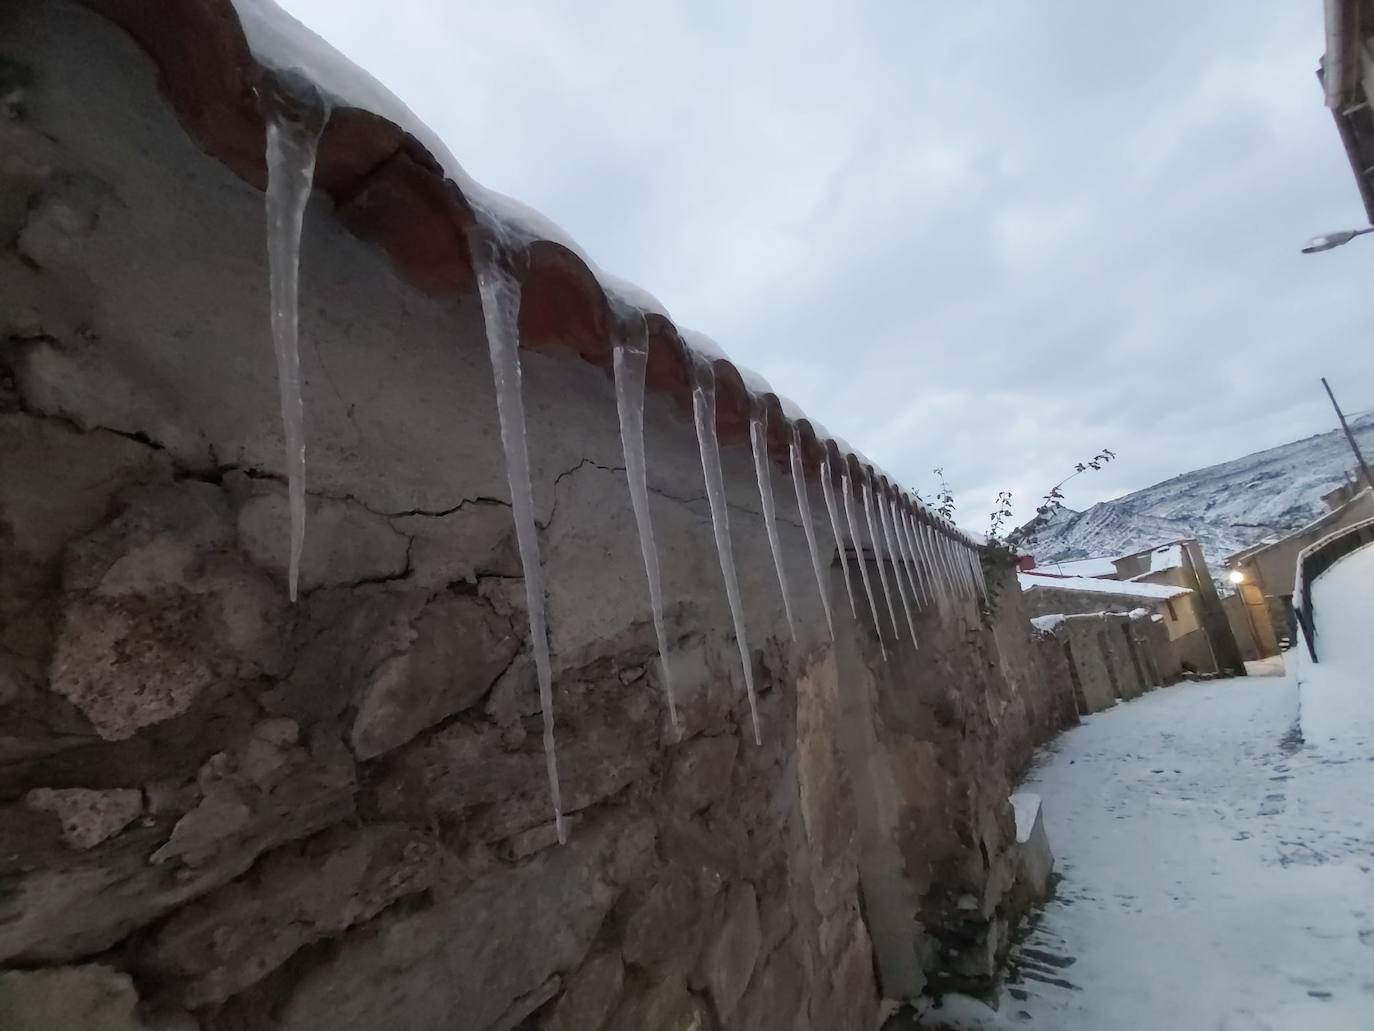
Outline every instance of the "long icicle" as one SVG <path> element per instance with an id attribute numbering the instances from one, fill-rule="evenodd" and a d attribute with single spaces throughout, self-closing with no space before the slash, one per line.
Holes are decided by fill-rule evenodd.
<path id="1" fill-rule="evenodd" d="M 962 596 L 969 594 L 965 571 L 961 566 L 959 553 L 963 545 L 953 537 L 951 533 L 946 533 L 946 540 L 947 553 L 958 592 Z"/>
<path id="2" fill-rule="evenodd" d="M 556 755 L 550 657 L 547 636 L 543 578 L 530 477 L 526 427 L 521 386 L 518 328 L 521 284 L 501 263 L 494 245 L 489 245 L 485 259 L 478 262 L 477 274 L 495 384 L 497 404 L 519 554 L 522 563 L 532 650 L 537 674 L 543 721 L 543 744 L 558 841 L 565 844 L 567 835 L 562 807 Z"/>
<path id="3" fill-rule="evenodd" d="M 828 513 L 842 569 L 844 583 L 852 616 L 857 620 L 857 607 L 849 570 L 846 547 L 842 531 L 838 510 L 833 491 L 831 467 L 828 450 L 822 460 L 820 472 L 823 496 Z"/>
<path id="4" fill-rule="evenodd" d="M 928 521 L 929 516 L 926 512 L 926 519 L 917 519 L 916 526 L 918 537 L 926 554 L 926 567 L 937 594 L 938 606 L 942 611 L 947 608 L 950 601 L 944 577 L 935 552 L 933 540 L 933 532 Z"/>
<path id="5" fill-rule="evenodd" d="M 970 598 L 977 598 L 977 589 L 969 560 L 971 552 L 969 545 L 961 539 L 958 543 L 961 572 L 966 588 L 966 592 Z"/>
<path id="6" fill-rule="evenodd" d="M 924 558 L 922 553 L 919 549 L 911 511 L 904 506 L 901 511 L 902 524 L 912 558 L 913 568 L 924 598 L 924 606 L 928 608 L 934 605 L 936 600 L 933 585 L 930 580 L 928 569 L 923 568 Z"/>
<path id="7" fill-rule="evenodd" d="M 956 584 L 949 565 L 946 547 L 946 540 L 938 522 L 930 528 L 932 537 L 933 549 L 943 577 L 949 599 L 953 601 L 957 599 Z"/>
<path id="8" fill-rule="evenodd" d="M 893 531 L 893 522 L 886 491 L 879 489 L 876 493 L 876 501 L 879 521 L 882 527 L 887 549 L 912 642 L 914 647 L 919 649 L 919 643 L 915 630 L 902 556 Z"/>
<path id="9" fill-rule="evenodd" d="M 756 398 L 750 420 L 750 436 L 755 468 L 766 532 L 783 601 L 784 611 L 793 643 L 797 642 L 797 632 L 783 560 L 776 520 L 775 501 L 772 487 L 770 466 L 767 450 L 767 407 Z"/>
<path id="10" fill-rule="evenodd" d="M 805 480 L 804 467 L 801 456 L 801 440 L 799 427 L 794 424 L 789 449 L 790 466 L 798 508 L 820 597 L 829 634 L 833 642 L 835 636 L 828 588 L 820 557 Z"/>
<path id="11" fill-rule="evenodd" d="M 671 724 L 675 735 L 680 738 L 682 733 L 671 674 L 668 641 L 665 625 L 659 562 L 649 508 L 644 438 L 644 394 L 647 363 L 647 326 L 641 321 L 641 334 L 634 340 L 622 338 L 615 346 L 613 360 L 617 405 L 629 492 L 639 537 L 659 655 L 661 672 Z"/>
<path id="12" fill-rule="evenodd" d="M 274 81 L 266 121 L 266 161 L 268 176 L 266 196 L 267 245 L 271 302 L 270 322 L 276 360 L 279 397 L 284 439 L 290 525 L 288 591 L 291 602 L 296 601 L 306 525 L 306 466 L 303 399 L 300 373 L 298 319 L 299 255 L 304 212 L 312 187 L 318 142 L 329 116 L 328 106 L 313 85 L 299 84 L 293 78 Z"/>
<path id="13" fill-rule="evenodd" d="M 974 549 L 974 554 L 972 559 L 975 576 L 979 586 L 980 593 L 986 601 L 988 594 L 987 583 L 982 561 L 983 553 L 980 549 Z"/>
<path id="14" fill-rule="evenodd" d="M 929 599 L 919 573 L 918 563 L 915 555 L 908 524 L 908 513 L 903 498 L 894 499 L 893 512 L 896 531 L 904 559 L 907 565 L 908 575 L 913 587 L 914 600 L 918 609 L 929 606 Z"/>
<path id="15" fill-rule="evenodd" d="M 749 645 L 747 641 L 728 523 L 728 513 L 716 429 L 715 386 L 714 373 L 707 362 L 694 356 L 693 377 L 693 407 L 700 452 L 717 549 L 740 656 L 756 744 L 762 744 Z"/>
<path id="16" fill-rule="evenodd" d="M 867 564 L 860 543 L 857 520 L 855 515 L 848 472 L 848 461 L 842 458 L 844 463 L 841 470 L 841 483 L 844 505 L 848 526 L 870 611 L 878 638 L 883 659 L 887 660 L 886 651 L 882 635 L 882 630 L 867 568 Z"/>
<path id="17" fill-rule="evenodd" d="M 949 576 L 949 593 L 951 597 L 958 598 L 963 592 L 959 590 L 959 578 L 954 569 L 954 560 L 949 553 L 949 534 L 944 532 L 944 522 L 941 521 L 940 529 L 936 532 L 936 542 L 940 548 L 940 561 L 944 562 L 945 576 Z"/>
<path id="18" fill-rule="evenodd" d="M 877 531 L 874 512 L 873 493 L 873 475 L 870 471 L 863 478 L 860 485 L 865 517 L 874 553 L 880 581 L 895 640 L 900 640 L 900 634 L 886 572 L 887 560 L 880 536 Z"/>

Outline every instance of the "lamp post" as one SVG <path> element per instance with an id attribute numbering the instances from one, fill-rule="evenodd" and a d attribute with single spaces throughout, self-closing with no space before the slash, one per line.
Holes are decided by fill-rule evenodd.
<path id="1" fill-rule="evenodd" d="M 1332 249 L 1344 245 L 1357 236 L 1374 232 L 1374 226 L 1353 230 L 1345 230 L 1314 237 L 1301 249 L 1304 254 L 1315 253 Z"/>

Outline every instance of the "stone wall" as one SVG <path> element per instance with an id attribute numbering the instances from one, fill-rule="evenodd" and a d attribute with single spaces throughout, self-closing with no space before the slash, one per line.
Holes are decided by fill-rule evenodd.
<path id="1" fill-rule="evenodd" d="M 1143 611 L 1138 615 L 1112 613 L 1049 615 L 1036 620 L 1041 627 L 1041 664 L 1046 676 L 1060 677 L 1060 669 L 1067 673 L 1080 714 L 1097 712 L 1176 679 L 1176 654 L 1164 628 Z"/>
<path id="2" fill-rule="evenodd" d="M 869 1029 L 881 992 L 900 998 L 934 985 L 987 986 L 1017 918 L 1009 788 L 1035 748 L 1069 720 L 1064 681 L 1046 677 L 1009 569 L 993 614 L 965 598 L 915 612 L 919 648 L 850 614 L 827 532 L 838 641 L 829 641 L 791 488 L 777 469 L 782 546 L 800 631 L 790 638 L 745 448 L 723 454 L 764 741 L 755 745 L 711 532 L 694 432 L 686 412 L 650 400 L 645 434 L 683 736 L 668 721 L 608 376 L 567 354 L 525 353 L 523 385 L 546 580 L 560 767 L 572 839 L 558 847 L 551 822 L 523 592 L 479 305 L 471 292 L 431 297 L 404 283 L 380 252 L 352 236 L 319 194 L 305 217 L 301 303 L 310 500 L 300 601 L 286 600 L 287 527 L 260 193 L 193 145 L 158 90 L 157 68 L 111 23 L 72 4 L 17 0 L 0 11 L 0 719 L 0 1010 L 14 1027 L 265 1029 Z"/>

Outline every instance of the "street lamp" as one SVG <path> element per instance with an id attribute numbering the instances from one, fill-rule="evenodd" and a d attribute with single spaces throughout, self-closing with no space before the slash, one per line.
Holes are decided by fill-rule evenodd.
<path id="1" fill-rule="evenodd" d="M 1361 229 L 1340 231 L 1312 238 L 1302 249 L 1302 253 L 1309 254 L 1329 250 L 1347 243 L 1357 236 L 1374 232 L 1374 226 Z"/>
<path id="2" fill-rule="evenodd" d="M 1232 569 L 1228 574 L 1230 582 L 1233 584 L 1239 584 L 1243 582 L 1245 578 L 1243 572 L 1237 569 Z"/>

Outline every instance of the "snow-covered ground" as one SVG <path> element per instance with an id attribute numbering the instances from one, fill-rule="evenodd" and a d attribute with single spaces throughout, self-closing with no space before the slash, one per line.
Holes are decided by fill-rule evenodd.
<path id="1" fill-rule="evenodd" d="M 1316 667 L 1289 651 L 1286 674 L 1171 686 L 1091 717 L 1046 751 L 1025 787 L 1042 795 L 1049 836 L 1063 877 L 1056 897 L 1013 953 L 1019 971 L 1004 989 L 997 1013 L 972 1000 L 954 997 L 925 1015 L 926 1025 L 976 1029 L 1286 1031 L 1369 1031 L 1374 1022 L 1374 633 L 1374 546 L 1339 563 L 1313 585 L 1324 661 Z"/>

